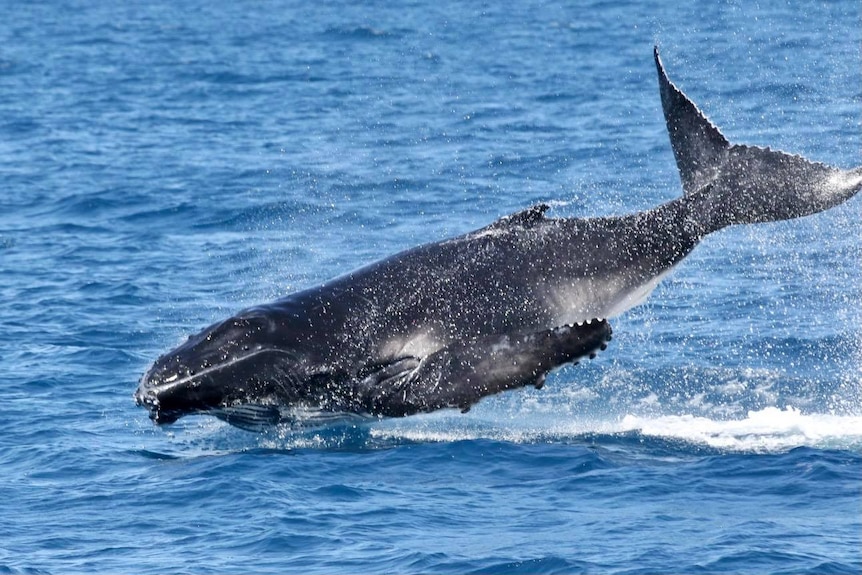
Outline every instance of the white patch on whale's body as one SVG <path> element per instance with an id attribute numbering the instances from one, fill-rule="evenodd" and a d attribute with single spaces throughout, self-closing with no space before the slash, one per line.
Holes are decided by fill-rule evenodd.
<path id="1" fill-rule="evenodd" d="M 549 296 L 549 307 L 558 311 L 554 319 L 554 327 L 582 322 L 596 318 L 613 318 L 644 302 L 663 279 L 674 269 L 669 268 L 639 285 L 631 286 L 631 280 L 622 274 L 601 277 L 579 278 L 568 284 L 559 286 L 551 290 Z"/>
<path id="2" fill-rule="evenodd" d="M 407 337 L 399 337 L 389 340 L 382 348 L 382 357 L 425 357 L 440 349 L 444 345 L 428 330 L 421 330 Z"/>
<path id="3" fill-rule="evenodd" d="M 601 317 L 613 318 L 620 315 L 626 311 L 643 303 L 651 294 L 658 285 L 673 271 L 673 267 L 671 267 L 625 294 L 620 297 L 606 315 Z"/>

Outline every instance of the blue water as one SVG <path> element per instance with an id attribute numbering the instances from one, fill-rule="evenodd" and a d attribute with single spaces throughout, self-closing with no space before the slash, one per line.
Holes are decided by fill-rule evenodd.
<path id="1" fill-rule="evenodd" d="M 615 320 L 613 345 L 594 362 L 556 372 L 546 386 L 487 399 L 466 415 L 455 412 L 304 432 L 246 433 L 207 417 L 189 417 L 168 428 L 155 428 L 131 399 L 138 380 L 152 359 L 209 323 L 411 246 L 468 231 L 539 201 L 550 201 L 557 216 L 621 214 L 651 207 L 682 193 L 662 119 L 650 49 L 658 42 L 670 75 L 733 141 L 773 146 L 846 168 L 860 164 L 862 109 L 862 6 L 855 0 L 804 5 L 779 1 L 690 3 L 616 2 L 485 4 L 436 3 L 178 2 L 5 1 L 0 25 L 0 573 L 186 572 L 191 573 L 479 573 L 672 572 L 859 573 L 862 568 L 862 301 L 860 200 L 800 221 L 725 230 L 708 238 L 645 303 Z"/>

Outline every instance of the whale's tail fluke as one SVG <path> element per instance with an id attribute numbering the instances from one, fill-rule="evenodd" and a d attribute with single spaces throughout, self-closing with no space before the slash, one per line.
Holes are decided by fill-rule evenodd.
<path id="1" fill-rule="evenodd" d="M 673 84 L 667 76 L 656 48 L 654 53 L 664 114 L 671 143 L 686 197 L 697 198 L 697 218 L 705 234 L 733 224 L 779 221 L 817 213 L 844 202 L 862 189 L 862 167 L 847 171 L 767 148 L 731 144 L 686 95 Z"/>

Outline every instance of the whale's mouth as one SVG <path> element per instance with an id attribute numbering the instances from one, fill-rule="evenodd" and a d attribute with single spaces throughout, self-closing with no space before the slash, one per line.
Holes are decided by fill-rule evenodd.
<path id="1" fill-rule="evenodd" d="M 170 359 L 159 359 L 142 377 L 134 396 L 135 404 L 148 410 L 150 419 L 159 426 L 173 423 L 183 416 L 198 413 L 211 413 L 218 415 L 219 411 L 239 402 L 235 400 L 231 401 L 225 395 L 226 390 L 241 394 L 250 374 L 255 372 L 260 359 L 266 355 L 291 356 L 286 351 L 269 347 L 262 347 L 213 365 L 202 362 L 206 366 L 196 370 L 184 367 L 177 359 L 172 362 L 177 364 L 169 370 L 165 367 L 171 363 Z"/>

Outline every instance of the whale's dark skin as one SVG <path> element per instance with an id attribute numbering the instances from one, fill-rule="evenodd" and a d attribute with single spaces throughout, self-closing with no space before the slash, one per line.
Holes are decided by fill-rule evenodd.
<path id="1" fill-rule="evenodd" d="M 606 320 L 643 301 L 659 281 L 709 233 L 734 224 L 784 220 L 816 213 L 841 203 L 862 189 L 862 168 L 847 171 L 768 149 L 730 144 L 686 96 L 668 80 L 656 50 L 655 57 L 663 109 L 685 193 L 682 197 L 647 211 L 620 217 L 577 219 L 545 217 L 547 206 L 538 205 L 460 237 L 412 248 L 318 286 L 242 312 L 193 336 L 183 345 L 159 358 L 143 377 L 135 397 L 156 423 L 169 423 L 188 413 L 210 413 L 241 427 L 252 428 L 305 418 L 314 424 L 338 415 L 401 416 L 451 407 L 465 410 L 485 396 L 528 385 L 540 387 L 549 371 L 604 349 L 612 334 Z"/>

